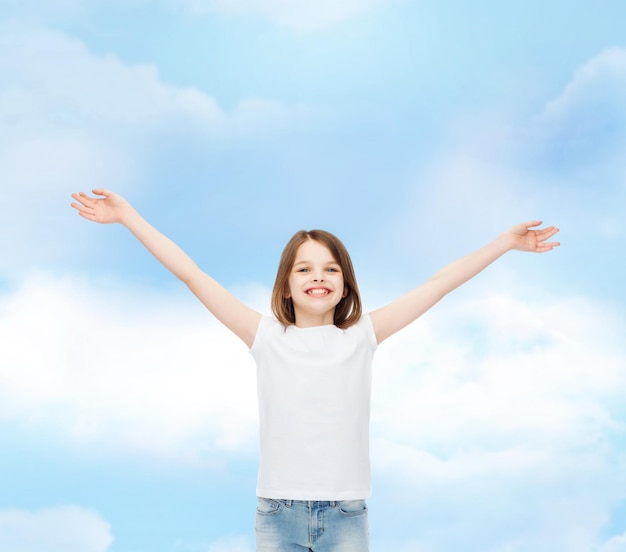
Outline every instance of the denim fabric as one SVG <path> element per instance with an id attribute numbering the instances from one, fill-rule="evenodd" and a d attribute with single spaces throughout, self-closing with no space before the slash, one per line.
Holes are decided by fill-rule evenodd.
<path id="1" fill-rule="evenodd" d="M 369 536 L 366 500 L 326 501 L 305 501 L 258 498 L 255 527 L 257 552 L 369 552 Z"/>

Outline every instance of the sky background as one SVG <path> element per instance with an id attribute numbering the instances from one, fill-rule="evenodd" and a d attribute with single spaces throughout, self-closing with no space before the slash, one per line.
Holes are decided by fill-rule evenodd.
<path id="1" fill-rule="evenodd" d="M 626 4 L 621 0 L 572 1 L 334 0 L 0 0 L 0 552 L 253 552 L 257 432 L 254 364 L 244 345 L 219 326 L 186 289 L 151 258 L 123 227 L 89 224 L 69 207 L 71 192 L 101 187 L 116 190 L 242 300 L 265 313 L 281 249 L 297 229 L 321 227 L 339 235 L 352 254 L 366 309 L 374 309 L 424 281 L 441 266 L 487 242 L 514 223 L 538 218 L 560 227 L 561 248 L 543 256 L 511 252 L 412 325 L 383 344 L 376 353 L 372 413 L 373 496 L 370 500 L 371 552 L 626 552 L 626 543 L 626 39 Z"/>

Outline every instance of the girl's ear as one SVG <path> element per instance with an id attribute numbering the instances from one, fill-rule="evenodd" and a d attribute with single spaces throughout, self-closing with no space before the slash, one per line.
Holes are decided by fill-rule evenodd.
<path id="1" fill-rule="evenodd" d="M 349 291 L 347 286 L 344 286 L 344 288 L 342 296 L 344 299 L 347 296 Z"/>
<path id="2" fill-rule="evenodd" d="M 290 299 L 291 297 L 291 295 L 289 287 L 287 286 L 283 293 L 283 298 L 286 299 Z"/>

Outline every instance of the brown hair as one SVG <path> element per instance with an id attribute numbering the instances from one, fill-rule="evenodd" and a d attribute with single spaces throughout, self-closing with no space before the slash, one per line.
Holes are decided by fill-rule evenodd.
<path id="1" fill-rule="evenodd" d="M 285 247 L 282 253 L 272 294 L 272 310 L 278 321 L 285 325 L 295 324 L 295 314 L 292 299 L 285 297 L 289 293 L 288 284 L 289 276 L 293 266 L 298 248 L 308 240 L 314 240 L 327 247 L 334 259 L 339 265 L 343 274 L 345 295 L 337 305 L 334 312 L 334 323 L 337 327 L 345 329 L 356 323 L 362 315 L 362 304 L 351 259 L 345 246 L 337 237 L 330 233 L 322 230 L 300 230 L 292 237 Z"/>

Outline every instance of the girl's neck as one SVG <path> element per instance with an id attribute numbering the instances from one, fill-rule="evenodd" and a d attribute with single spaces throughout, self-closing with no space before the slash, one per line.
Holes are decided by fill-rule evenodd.
<path id="1" fill-rule="evenodd" d="M 334 325 L 334 311 L 322 314 L 304 313 L 296 314 L 295 321 L 295 326 L 299 328 L 308 328 L 324 326 Z"/>

